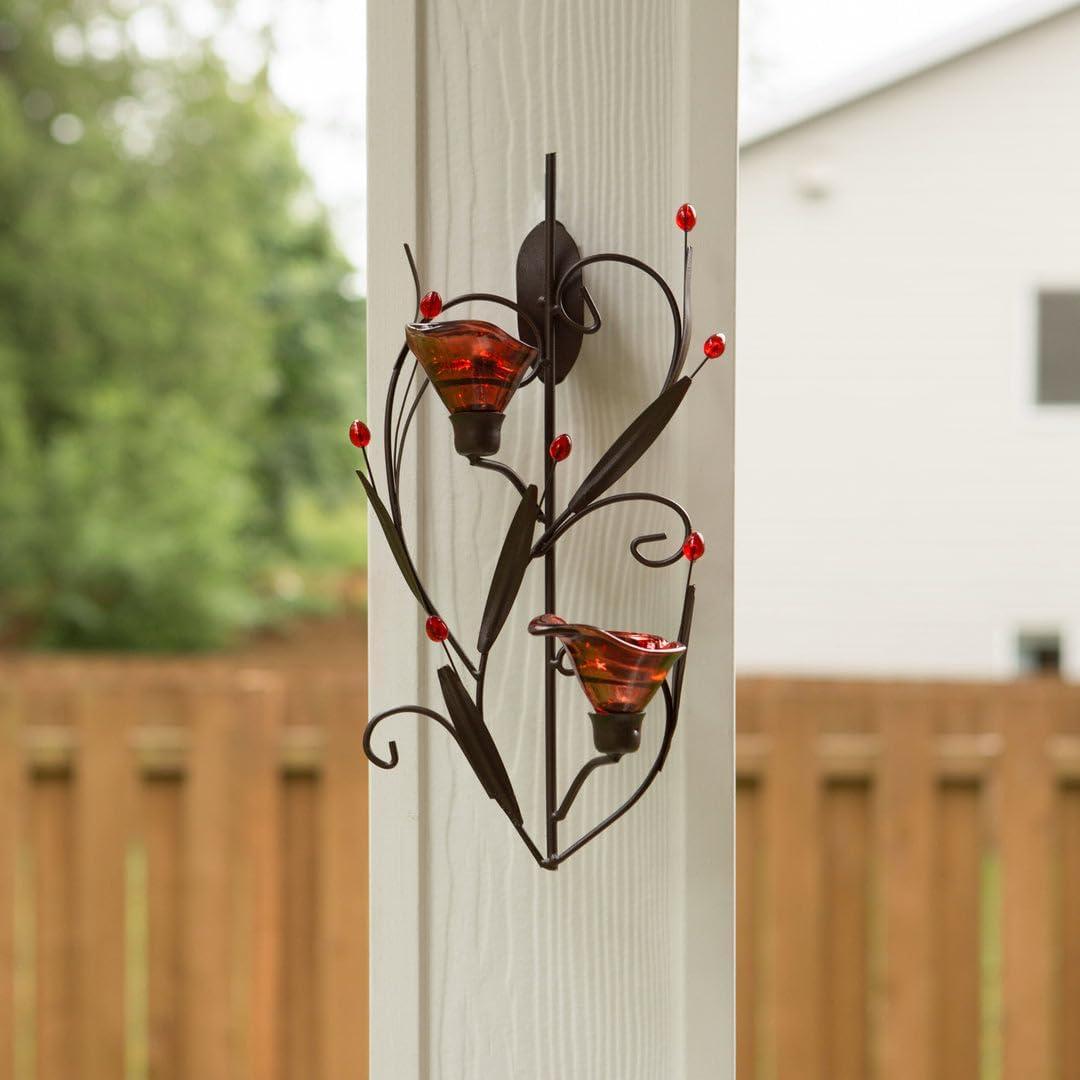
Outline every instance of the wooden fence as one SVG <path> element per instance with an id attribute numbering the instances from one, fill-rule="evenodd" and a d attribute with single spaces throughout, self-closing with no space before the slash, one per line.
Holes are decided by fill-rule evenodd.
<path id="1" fill-rule="evenodd" d="M 0 664 L 0 1079 L 30 1080 L 362 1080 L 367 1062 L 367 771 L 358 748 L 366 709 L 364 678 L 301 666 L 279 670 L 121 661 Z M 978 685 L 741 680 L 738 692 L 738 1080 L 1080 1080 L 1080 689 L 1049 683 Z"/>
<path id="2" fill-rule="evenodd" d="M 973 686 L 742 680 L 738 689 L 738 1048 L 740 1080 L 1073 1080 L 1080 1078 L 1080 688 L 1048 683 Z"/>
<path id="3" fill-rule="evenodd" d="M 367 777 L 359 743 L 366 711 L 365 678 L 298 669 L 273 674 L 209 664 L 187 665 L 114 661 L 0 664 L 0 1077 L 30 1080 L 358 1080 L 367 1075 Z"/>

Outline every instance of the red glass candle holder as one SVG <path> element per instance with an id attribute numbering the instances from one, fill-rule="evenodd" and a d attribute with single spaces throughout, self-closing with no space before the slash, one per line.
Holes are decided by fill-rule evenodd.
<path id="1" fill-rule="evenodd" d="M 645 710 L 675 662 L 686 652 L 686 646 L 649 633 L 603 630 L 590 625 L 569 623 L 554 614 L 545 614 L 532 619 L 527 629 L 535 636 L 555 636 L 564 644 L 583 691 L 596 712 L 592 714 L 595 746 L 601 753 L 626 753 L 637 749 L 640 742 L 640 729 Z"/>
<path id="2" fill-rule="evenodd" d="M 413 323 L 406 326 L 406 342 L 449 412 L 454 429 L 455 449 L 466 457 L 486 457 L 498 452 L 504 410 L 535 359 L 538 351 L 490 323 L 473 320 L 457 320 L 434 323 Z"/>

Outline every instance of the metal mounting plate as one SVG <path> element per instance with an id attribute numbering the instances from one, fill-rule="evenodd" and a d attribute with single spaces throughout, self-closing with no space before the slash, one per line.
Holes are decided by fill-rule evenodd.
<path id="1" fill-rule="evenodd" d="M 518 253 L 516 275 L 518 303 L 542 331 L 544 326 L 544 297 L 548 284 L 545 280 L 545 225 L 541 221 L 528 233 Z M 580 351 L 583 333 L 556 316 L 553 327 L 556 364 L 556 383 L 561 382 L 573 366 Z M 556 280 L 581 257 L 577 244 L 559 221 L 555 224 L 555 263 L 554 272 Z M 563 294 L 563 306 L 567 314 L 578 323 L 583 323 L 585 311 L 581 274 L 567 284 Z M 519 318 L 519 338 L 526 343 L 536 345 L 535 337 L 525 321 Z M 543 379 L 546 371 L 542 368 L 539 376 Z"/>

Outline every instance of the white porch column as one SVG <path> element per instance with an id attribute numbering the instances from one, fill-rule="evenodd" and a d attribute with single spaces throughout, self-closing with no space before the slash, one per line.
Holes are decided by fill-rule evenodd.
<path id="1" fill-rule="evenodd" d="M 402 764 L 371 775 L 371 1080 L 728 1080 L 733 1074 L 732 353 L 702 372 L 672 426 L 615 490 L 652 490 L 682 501 L 709 546 L 695 573 L 697 609 L 682 715 L 669 764 L 644 799 L 608 832 L 554 873 L 540 871 L 443 731 L 405 717 L 390 718 L 375 736 L 377 750 L 396 739 Z M 696 205 L 692 364 L 707 333 L 722 328 L 733 346 L 738 0 L 369 0 L 369 420 L 381 443 L 380 403 L 414 298 L 401 242 L 414 244 L 425 291 L 515 293 L 515 258 L 521 239 L 543 216 L 544 152 L 558 152 L 559 216 L 586 254 L 619 250 L 650 262 L 679 290 L 682 242 L 672 214 L 687 198 Z M 454 455 L 446 412 L 430 392 L 420 409 L 405 468 L 402 514 L 424 578 L 441 612 L 464 643 L 474 644 L 485 590 L 516 499 L 505 480 Z M 609 442 L 660 388 L 670 355 L 670 315 L 655 286 L 628 268 L 604 266 L 585 271 L 605 323 L 560 389 L 558 429 L 573 435 L 574 453 L 559 469 L 561 496 L 572 490 Z M 593 514 L 559 546 L 559 613 L 570 620 L 675 635 L 686 565 L 649 571 L 631 560 L 627 544 L 638 533 L 678 529 L 670 515 L 638 505 Z M 543 611 L 541 566 L 536 561 L 491 658 L 484 709 L 534 837 L 543 845 L 543 646 L 524 632 L 529 618 Z M 374 525 L 370 534 L 371 709 L 416 702 L 442 709 L 434 674 L 443 652 L 425 640 L 419 613 Z M 565 846 L 629 795 L 656 754 L 663 710 L 652 706 L 638 758 L 594 774 L 562 830 Z M 508 407 L 500 458 L 542 485 L 542 394 L 536 382 Z M 586 702 L 573 680 L 560 679 L 560 791 L 592 752 Z M 517 331 L 506 310 L 476 305 L 466 312 Z M 384 491 L 380 446 L 372 446 L 377 481 Z"/>

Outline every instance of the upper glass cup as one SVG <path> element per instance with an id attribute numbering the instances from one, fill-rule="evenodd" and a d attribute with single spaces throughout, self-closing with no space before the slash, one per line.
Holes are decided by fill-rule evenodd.
<path id="1" fill-rule="evenodd" d="M 467 456 L 487 456 L 498 451 L 502 413 L 536 358 L 537 350 L 490 323 L 476 320 L 453 320 L 431 323 L 411 323 L 405 329 L 407 344 L 451 415 L 457 450 Z"/>
<path id="2" fill-rule="evenodd" d="M 553 635 L 563 642 L 584 692 L 596 711 L 603 714 L 638 714 L 643 713 L 675 662 L 686 652 L 686 646 L 649 633 L 626 631 L 606 631 L 590 625 L 568 623 L 555 614 L 544 614 L 533 619 L 528 626 L 529 633 L 539 636 Z"/>

